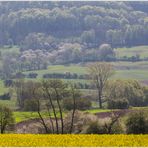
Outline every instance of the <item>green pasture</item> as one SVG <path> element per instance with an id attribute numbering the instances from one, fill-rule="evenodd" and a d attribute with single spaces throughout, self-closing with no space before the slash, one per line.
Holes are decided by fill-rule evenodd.
<path id="1" fill-rule="evenodd" d="M 37 112 L 25 112 L 17 111 L 13 113 L 15 120 L 16 123 L 27 120 L 37 118 L 39 118 L 39 116 Z M 48 116 L 47 113 L 43 115 L 44 118 Z"/>
<path id="2" fill-rule="evenodd" d="M 135 46 L 137 47 L 125 48 L 119 48 L 115 49 L 116 55 L 118 58 L 124 57 L 125 56 L 129 57 L 139 55 L 141 59 L 142 58 L 147 58 L 148 56 L 148 46 Z"/>
<path id="3" fill-rule="evenodd" d="M 86 72 L 86 67 L 78 65 L 68 65 L 70 66 L 64 65 L 52 65 L 47 67 L 49 68 L 45 70 L 41 70 L 29 71 L 23 73 L 27 74 L 30 73 L 34 72 L 32 73 L 36 73 L 38 74 L 38 78 L 43 78 L 41 77 L 45 74 L 58 73 L 65 73 L 67 72 L 81 74 L 85 74 Z"/>
<path id="4" fill-rule="evenodd" d="M 16 100 L 14 99 L 10 99 L 12 100 L 0 100 L 0 104 L 1 104 L 8 107 L 13 110 L 15 110 L 17 108 L 16 104 Z"/>
<path id="5" fill-rule="evenodd" d="M 140 62 L 112 62 L 115 68 L 115 75 L 111 78 L 116 79 L 129 79 L 144 80 L 148 80 L 148 61 L 144 61 Z M 41 70 L 25 72 L 23 73 L 27 74 L 33 72 L 37 73 L 38 75 L 37 79 L 42 79 L 43 74 L 52 73 L 64 73 L 66 72 L 77 73 L 78 75 L 82 74 L 86 74 L 88 73 L 87 68 L 88 67 L 76 65 L 65 66 L 63 65 L 52 65 L 54 66 L 49 66 L 47 70 Z M 71 82 L 75 82 L 75 83 L 79 82 L 84 83 L 88 82 L 88 79 L 87 81 L 82 79 L 64 79 L 64 81 Z"/>
<path id="6" fill-rule="evenodd" d="M 26 112 L 16 111 L 13 113 L 16 123 L 31 119 L 38 118 L 39 118 L 38 113 L 36 112 Z M 114 111 L 116 110 L 104 109 L 92 109 L 88 110 L 83 111 L 85 112 L 91 113 L 94 114 L 104 112 L 109 112 Z M 148 107 L 133 107 L 130 109 L 139 111 L 142 110 L 140 111 L 145 111 L 147 114 L 148 110 Z M 44 118 L 49 118 L 49 116 L 47 112 L 43 112 L 41 113 Z M 63 115 L 67 114 L 65 113 L 67 112 L 63 113 Z M 59 112 L 58 115 L 59 117 Z M 53 116 L 52 114 L 51 116 Z"/>
<path id="7" fill-rule="evenodd" d="M 37 112 L 26 112 L 20 111 L 16 111 L 13 113 L 16 123 L 27 120 L 37 118 L 39 118 L 39 116 Z M 106 109 L 93 109 L 84 111 L 85 112 L 93 113 L 96 114 L 94 113 L 105 112 L 109 112 L 112 110 Z M 48 118 L 49 116 L 47 112 L 43 112 L 41 113 L 44 118 Z M 67 114 L 65 113 L 67 112 L 63 113 L 63 115 Z M 56 115 L 59 116 L 59 113 Z M 53 116 L 52 114 L 51 116 Z"/>
<path id="8" fill-rule="evenodd" d="M 4 93 L 8 92 L 8 88 L 5 87 L 3 82 L 4 81 L 0 80 L 0 95 L 4 94 Z"/>
<path id="9" fill-rule="evenodd" d="M 0 50 L 1 56 L 8 55 L 6 54 L 13 55 L 11 54 L 16 55 L 20 53 L 19 48 L 18 46 L 14 46 L 11 48 L 8 47 L 10 46 L 3 46 L 5 47 L 0 47 Z"/>
<path id="10" fill-rule="evenodd" d="M 25 111 L 15 111 L 14 110 L 13 115 L 15 119 L 15 121 L 16 123 L 31 119 L 39 118 L 39 116 L 37 112 L 35 112 L 27 111 L 29 112 Z M 48 112 L 42 111 L 41 114 L 43 118 L 49 118 L 49 116 Z M 60 117 L 60 115 L 58 111 L 57 113 L 57 117 Z M 63 117 L 66 113 L 67 112 L 63 112 Z M 51 117 L 53 117 L 53 113 L 51 113 Z"/>

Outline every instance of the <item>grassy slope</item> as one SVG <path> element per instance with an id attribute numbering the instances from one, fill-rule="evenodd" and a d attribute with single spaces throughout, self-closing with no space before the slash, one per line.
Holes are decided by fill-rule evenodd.
<path id="1" fill-rule="evenodd" d="M 148 57 L 148 46 L 135 46 L 137 47 L 125 48 L 121 48 L 115 49 L 117 57 L 120 57 L 118 58 L 125 56 L 129 57 L 134 56 L 138 55 L 136 54 L 140 55 L 140 58 L 143 58 Z"/>
<path id="2" fill-rule="evenodd" d="M 11 100 L 0 100 L 0 104 L 5 105 L 3 106 L 8 106 L 9 108 L 14 109 L 16 108 L 16 99 L 12 98 Z M 3 81 L 0 80 L 0 95 L 2 95 L 7 92 L 10 90 L 4 86 Z"/>
<path id="3" fill-rule="evenodd" d="M 14 116 L 16 123 L 30 119 L 36 118 L 40 118 L 39 117 L 37 112 L 25 112 L 21 111 L 23 112 L 15 111 L 14 114 Z M 112 110 L 106 109 L 93 109 L 89 110 L 84 111 L 86 112 L 93 113 L 105 112 L 109 112 Z M 47 112 L 42 112 L 43 117 L 46 117 L 44 118 L 49 117 Z M 62 114 L 65 115 L 65 113 Z M 58 115 L 59 117 L 59 114 Z"/>
<path id="4" fill-rule="evenodd" d="M 21 112 L 15 111 L 14 114 L 14 116 L 16 123 L 30 119 L 36 118 L 40 118 L 39 117 L 37 112 Z M 106 109 L 92 109 L 84 111 L 85 112 L 93 113 L 93 114 L 97 113 L 106 112 L 110 112 L 114 110 Z M 147 114 L 148 110 L 148 107 L 134 107 L 130 109 L 135 110 L 141 110 L 146 112 Z M 42 112 L 42 114 L 44 118 L 49 117 L 47 112 Z M 65 115 L 65 113 L 62 114 Z M 59 114 L 58 115 L 59 117 Z"/>
<path id="5" fill-rule="evenodd" d="M 117 69 L 115 75 L 112 77 L 115 79 L 121 78 L 122 79 L 132 79 L 143 80 L 147 80 L 148 78 L 148 62 L 138 62 L 134 63 L 130 62 L 114 62 L 113 65 L 115 65 L 116 69 Z M 87 73 L 87 68 L 83 66 L 72 65 L 67 67 L 68 66 L 59 65 L 55 65 L 53 66 L 49 66 L 47 70 L 43 70 L 33 71 L 32 72 L 34 72 L 38 73 L 38 78 L 41 79 L 43 74 L 50 73 L 63 73 L 68 72 L 80 74 L 84 74 Z M 71 81 L 76 81 L 81 82 L 85 80 L 77 80 L 75 79 Z M 29 72 L 25 72 L 26 74 L 30 73 L 31 71 Z"/>
<path id="6" fill-rule="evenodd" d="M 18 46 L 14 46 L 11 48 L 7 47 L 9 46 L 3 46 L 5 47 L 0 47 L 0 51 L 2 56 L 3 56 L 7 54 L 18 54 L 19 52 L 19 47 Z"/>

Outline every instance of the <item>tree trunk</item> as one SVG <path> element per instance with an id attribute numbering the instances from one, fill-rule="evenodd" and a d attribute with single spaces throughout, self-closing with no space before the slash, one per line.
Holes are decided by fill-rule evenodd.
<path id="1" fill-rule="evenodd" d="M 74 89 L 72 87 L 73 91 L 72 89 L 73 93 L 72 91 L 73 99 L 73 108 L 72 117 L 70 131 L 70 135 L 72 133 L 74 120 L 74 116 L 76 108 L 76 102 L 74 93 Z"/>
<path id="2" fill-rule="evenodd" d="M 54 133 L 54 126 L 53 121 L 51 117 L 50 111 L 47 105 L 47 108 L 50 120 L 51 123 L 52 133 Z"/>
<path id="3" fill-rule="evenodd" d="M 64 124 L 63 119 L 62 110 L 59 100 L 59 95 L 56 89 L 55 90 L 56 95 L 57 99 L 57 102 L 60 114 L 61 124 L 61 132 L 63 135 L 64 131 Z"/>
<path id="4" fill-rule="evenodd" d="M 102 108 L 102 91 L 98 89 L 98 94 L 99 106 L 101 110 Z"/>
<path id="5" fill-rule="evenodd" d="M 56 114 L 56 111 L 54 105 L 53 105 L 50 93 L 49 93 L 47 88 L 46 87 L 46 92 L 48 96 L 50 102 L 53 112 L 56 123 L 57 134 L 59 134 L 58 121 Z"/>
<path id="6" fill-rule="evenodd" d="M 49 133 L 49 130 L 40 112 L 40 104 L 38 99 L 38 114 L 41 120 L 42 125 L 43 125 L 46 133 Z"/>

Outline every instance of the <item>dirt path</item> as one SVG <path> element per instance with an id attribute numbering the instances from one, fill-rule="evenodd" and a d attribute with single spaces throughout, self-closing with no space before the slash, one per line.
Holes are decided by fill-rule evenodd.
<path id="1" fill-rule="evenodd" d="M 16 133 L 45 133 L 43 132 L 44 130 L 41 123 L 39 118 L 34 118 L 36 119 L 31 119 L 20 122 L 15 125 Z M 48 119 L 44 119 L 47 124 L 48 124 L 49 120 Z"/>
<path id="2" fill-rule="evenodd" d="M 123 116 L 128 113 L 133 112 L 136 110 L 127 109 L 123 109 L 121 110 L 109 112 L 104 112 L 96 113 L 94 114 L 98 116 L 98 118 L 102 118 L 103 119 L 104 118 L 111 117 L 112 113 L 116 114 L 114 115 L 119 115 L 119 113 L 122 117 Z"/>

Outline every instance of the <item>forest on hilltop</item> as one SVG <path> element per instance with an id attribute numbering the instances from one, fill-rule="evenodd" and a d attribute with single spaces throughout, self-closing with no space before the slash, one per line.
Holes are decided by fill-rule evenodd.
<path id="1" fill-rule="evenodd" d="M 78 43 L 83 45 L 88 48 L 94 48 L 99 46 L 104 43 L 111 44 L 112 47 L 118 47 L 129 46 L 144 45 L 148 44 L 147 40 L 148 36 L 148 2 L 55 2 L 51 1 L 45 2 L 30 2 L 23 1 L 19 2 L 0 2 L 0 45 L 4 45 L 9 44 L 21 45 L 22 49 L 28 49 L 26 48 L 37 49 L 41 49 L 52 50 L 57 48 L 56 46 L 62 42 Z M 26 45 L 26 41 L 32 39 L 37 44 L 33 46 Z"/>

